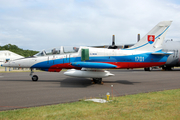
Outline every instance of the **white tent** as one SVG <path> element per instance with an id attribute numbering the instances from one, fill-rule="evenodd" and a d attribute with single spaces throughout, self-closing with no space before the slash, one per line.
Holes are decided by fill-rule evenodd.
<path id="1" fill-rule="evenodd" d="M 0 50 L 0 65 L 8 61 L 14 60 L 17 59 L 24 58 L 24 57 L 13 52 L 6 50 Z"/>

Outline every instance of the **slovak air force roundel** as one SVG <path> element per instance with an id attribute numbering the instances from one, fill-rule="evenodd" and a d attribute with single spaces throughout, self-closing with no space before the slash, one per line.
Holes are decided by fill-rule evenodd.
<path id="1" fill-rule="evenodd" d="M 150 44 L 154 43 L 155 39 L 155 35 L 147 35 L 147 39 Z"/>

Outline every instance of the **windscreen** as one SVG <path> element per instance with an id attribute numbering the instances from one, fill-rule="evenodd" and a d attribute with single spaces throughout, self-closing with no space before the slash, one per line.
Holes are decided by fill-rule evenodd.
<path id="1" fill-rule="evenodd" d="M 35 56 L 39 56 L 54 55 L 63 54 L 70 53 L 74 53 L 78 52 L 79 48 L 79 47 L 65 46 L 60 46 L 62 47 L 57 48 L 59 47 L 45 50 L 43 50 L 40 52 L 34 55 Z"/>

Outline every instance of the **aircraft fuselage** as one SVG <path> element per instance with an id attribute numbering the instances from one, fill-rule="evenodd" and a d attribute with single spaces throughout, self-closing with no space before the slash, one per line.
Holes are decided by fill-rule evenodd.
<path id="1" fill-rule="evenodd" d="M 12 67 L 36 68 L 40 68 L 41 70 L 53 72 L 58 72 L 62 70 L 60 69 L 69 69 L 73 68 L 75 69 L 79 69 L 83 68 L 83 65 L 76 66 L 74 65 L 73 67 L 72 63 L 81 62 L 90 63 L 108 63 L 107 65 L 111 64 L 116 66 L 112 67 L 106 67 L 106 64 L 98 66 L 95 67 L 98 68 L 116 68 L 120 69 L 125 68 L 139 68 L 146 67 L 159 66 L 165 64 L 168 57 L 168 55 L 163 56 L 159 56 L 151 54 L 151 52 L 144 51 L 146 52 L 132 50 L 120 49 L 111 49 L 89 48 L 87 47 L 83 48 L 84 47 L 80 48 L 79 52 L 75 53 L 59 54 L 40 56 L 34 56 L 29 58 L 14 60 L 16 61 L 11 61 L 5 65 L 3 66 L 8 66 L 8 64 Z M 89 49 L 89 59 L 87 60 L 82 61 L 81 49 Z M 92 65 L 88 65 L 91 67 L 92 69 Z"/>

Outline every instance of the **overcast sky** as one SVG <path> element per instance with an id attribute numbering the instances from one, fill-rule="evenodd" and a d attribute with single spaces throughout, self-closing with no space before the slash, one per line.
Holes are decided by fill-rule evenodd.
<path id="1" fill-rule="evenodd" d="M 61 46 L 100 45 L 106 45 L 111 44 L 112 36 L 114 33 L 116 40 L 116 45 L 125 44 L 136 43 L 137 39 L 137 34 L 140 33 L 142 37 L 148 32 L 157 24 L 161 21 L 173 20 L 172 24 L 167 33 L 166 39 L 174 39 L 174 41 L 180 41 L 180 0 L 0 0 L 0 46 L 7 44 L 14 44 L 24 49 L 39 50 Z"/>

